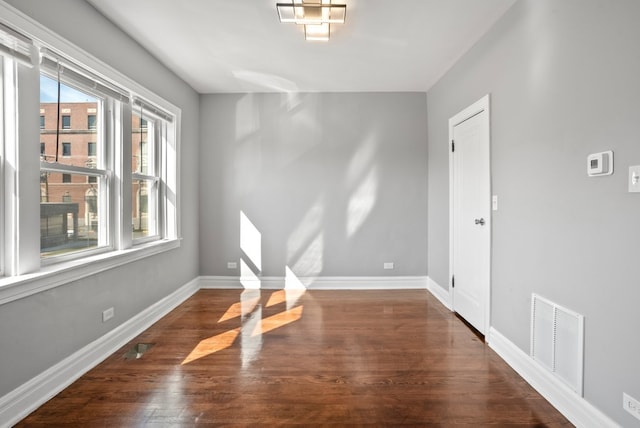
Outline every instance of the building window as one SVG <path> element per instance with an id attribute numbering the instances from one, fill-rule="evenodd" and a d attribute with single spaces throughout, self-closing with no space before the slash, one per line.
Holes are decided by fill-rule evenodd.
<path id="1" fill-rule="evenodd" d="M 97 177 L 95 176 L 88 176 L 87 178 L 87 182 L 90 183 L 97 183 Z"/>
<path id="2" fill-rule="evenodd" d="M 62 173 L 62 183 L 71 183 L 71 174 Z"/>
<path id="3" fill-rule="evenodd" d="M 41 142 L 40 145 L 40 153 L 41 157 L 43 157 L 45 156 L 46 148 L 46 144 L 45 142 Z"/>
<path id="4" fill-rule="evenodd" d="M 70 130 L 71 128 L 71 116 L 67 115 L 63 115 L 62 118 L 62 129 L 66 130 Z"/>
<path id="5" fill-rule="evenodd" d="M 93 157 L 97 156 L 96 155 L 96 143 L 94 142 L 88 142 L 87 149 L 88 156 Z"/>
<path id="6" fill-rule="evenodd" d="M 71 143 L 69 142 L 63 142 L 62 145 L 62 156 L 66 157 L 70 157 L 71 155 Z"/>
<path id="7" fill-rule="evenodd" d="M 40 115 L 40 129 L 45 129 L 45 117 L 44 115 Z"/>
<path id="8" fill-rule="evenodd" d="M 88 129 L 91 130 L 96 129 L 96 115 L 88 115 Z"/>

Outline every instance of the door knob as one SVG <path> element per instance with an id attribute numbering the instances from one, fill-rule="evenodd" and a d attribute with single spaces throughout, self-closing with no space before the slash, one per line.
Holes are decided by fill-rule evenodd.
<path id="1" fill-rule="evenodd" d="M 485 221 L 484 218 L 479 218 L 481 219 L 475 219 L 475 224 L 478 225 L 478 224 L 482 226 L 485 225 Z"/>

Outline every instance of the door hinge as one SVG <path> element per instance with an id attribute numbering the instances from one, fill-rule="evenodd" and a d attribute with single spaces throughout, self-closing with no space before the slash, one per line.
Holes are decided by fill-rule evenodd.
<path id="1" fill-rule="evenodd" d="M 452 288 L 455 288 L 455 276 L 452 276 L 452 278 L 451 282 Z"/>
<path id="2" fill-rule="evenodd" d="M 454 152 L 455 152 L 455 143 L 453 139 L 451 142 L 451 151 Z"/>

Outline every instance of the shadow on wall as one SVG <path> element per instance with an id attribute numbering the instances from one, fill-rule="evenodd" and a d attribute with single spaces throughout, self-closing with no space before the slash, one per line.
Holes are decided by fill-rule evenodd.
<path id="1" fill-rule="evenodd" d="M 288 288 L 307 287 L 321 276 L 374 276 L 382 273 L 382 259 L 402 245 L 411 248 L 414 244 L 403 239 L 412 236 L 411 221 L 404 221 L 407 214 L 426 210 L 426 202 L 416 198 L 416 192 L 402 185 L 415 179 L 417 161 L 411 150 L 422 144 L 419 134 L 406 146 L 404 136 L 412 134 L 400 119 L 402 113 L 392 114 L 384 100 L 370 100 L 366 94 L 292 94 L 245 94 L 235 98 L 234 124 L 224 124 L 234 130 L 228 134 L 224 179 L 225 218 L 237 218 L 232 222 L 239 228 L 226 232 L 229 238 L 234 235 L 235 248 L 224 248 L 230 260 L 239 254 L 241 281 L 245 288 L 261 288 L 264 277 L 284 278 Z M 384 151 L 385 145 L 396 147 Z"/>

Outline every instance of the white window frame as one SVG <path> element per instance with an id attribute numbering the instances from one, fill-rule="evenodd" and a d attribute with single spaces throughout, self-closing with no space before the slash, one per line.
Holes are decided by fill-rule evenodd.
<path id="1" fill-rule="evenodd" d="M 61 79 L 61 83 L 69 87 L 97 98 L 100 105 L 99 110 L 99 116 L 96 112 L 97 121 L 96 134 L 97 146 L 97 157 L 98 163 L 95 168 L 42 161 L 40 163 L 40 173 L 58 173 L 74 175 L 80 175 L 96 177 L 99 191 L 98 196 L 98 217 L 99 221 L 97 246 L 54 256 L 41 257 L 41 265 L 45 266 L 72 260 L 78 259 L 114 250 L 113 221 L 110 208 L 113 204 L 114 163 L 112 157 L 115 145 L 124 143 L 112 132 L 113 125 L 113 118 L 107 113 L 114 108 L 115 101 L 98 92 L 86 88 L 70 79 Z M 42 66 L 39 73 L 55 81 L 60 77 Z M 60 154 L 64 158 L 64 148 Z M 87 70 L 86 74 L 91 75 Z"/>
<path id="2" fill-rule="evenodd" d="M 156 189 L 148 195 L 147 209 L 149 222 L 149 213 L 153 206 L 154 215 L 153 218 L 154 225 L 153 229 L 154 233 L 144 237 L 136 238 L 132 235 L 133 244 L 138 245 L 161 239 L 167 235 L 163 227 L 164 221 L 165 196 L 166 194 L 165 185 L 166 171 L 161 167 L 164 163 L 164 153 L 163 146 L 166 141 L 167 121 L 158 115 L 154 114 L 149 107 L 149 103 L 139 100 L 135 100 L 132 115 L 137 115 L 140 119 L 140 127 L 144 118 L 147 124 L 146 131 L 148 136 L 147 145 L 147 150 L 149 163 L 147 166 L 147 173 L 132 171 L 131 175 L 132 185 L 135 180 L 142 180 L 151 183 Z M 140 105 L 144 114 L 139 115 Z M 142 151 L 140 155 L 142 157 Z"/>
<path id="3" fill-rule="evenodd" d="M 112 154 L 113 170 L 111 197 L 108 208 L 111 219 L 109 230 L 112 245 L 109 251 L 43 265 L 40 256 L 39 206 L 40 202 L 40 148 L 33 141 L 40 141 L 38 83 L 40 72 L 38 64 L 30 69 L 13 64 L 8 73 L 3 67 L 4 88 L 20 88 L 14 103 L 5 103 L 4 120 L 4 162 L 9 165 L 2 171 L 4 198 L 0 197 L 0 204 L 4 202 L 4 209 L 0 208 L 2 256 L 5 276 L 0 277 L 0 305 L 92 275 L 97 272 L 116 267 L 179 247 L 181 239 L 180 228 L 179 155 L 181 110 L 177 107 L 41 25 L 8 4 L 0 1 L 0 24 L 4 24 L 33 40 L 33 50 L 44 48 L 59 53 L 105 81 L 126 89 L 132 98 L 143 99 L 170 115 L 172 121 L 166 124 L 166 132 L 160 145 L 163 155 L 160 175 L 163 189 L 162 224 L 159 238 L 150 242 L 133 243 L 131 236 L 131 163 L 130 130 L 131 105 L 112 105 L 104 109 L 114 126 L 106 131 L 110 136 L 121 138 L 122 144 L 117 144 Z M 71 173 L 95 174 L 96 170 L 85 171 L 81 168 Z M 105 169 L 99 173 L 106 178 L 110 173 Z M 20 58 L 13 61 L 3 61 L 17 63 Z M 9 128 L 15 128 L 15 132 L 10 132 Z"/>
<path id="4" fill-rule="evenodd" d="M 5 87 L 4 74 L 5 61 L 4 56 L 0 53 L 0 225 L 4 225 L 4 202 L 6 189 L 5 186 L 5 167 L 4 167 L 6 155 L 5 150 L 5 105 L 9 101 L 5 99 Z M 0 277 L 4 275 L 5 269 L 5 257 L 4 259 L 5 250 L 4 245 L 0 245 Z M 4 227 L 0 227 L 0 243 L 5 243 L 5 234 Z"/>

